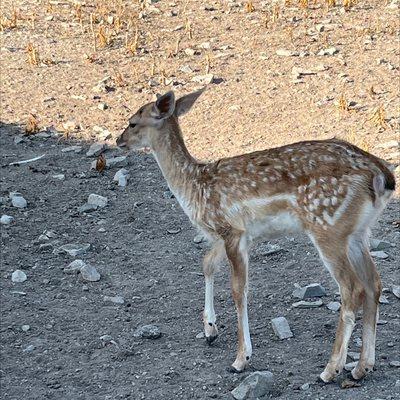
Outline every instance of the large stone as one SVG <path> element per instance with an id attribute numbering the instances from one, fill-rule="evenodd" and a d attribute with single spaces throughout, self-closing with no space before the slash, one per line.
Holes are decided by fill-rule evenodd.
<path id="1" fill-rule="evenodd" d="M 386 252 L 382 251 L 372 251 L 370 252 L 372 257 L 375 257 L 381 259 L 387 259 L 389 256 Z"/>
<path id="2" fill-rule="evenodd" d="M 288 322 L 285 317 L 278 317 L 271 320 L 272 327 L 274 331 L 274 332 L 281 340 L 293 337 L 293 334 L 288 323 Z"/>
<path id="3" fill-rule="evenodd" d="M 14 217 L 6 215 L 2 215 L 0 219 L 0 223 L 4 225 L 8 225 L 12 223 L 14 219 Z"/>
<path id="4" fill-rule="evenodd" d="M 93 143 L 89 148 L 86 154 L 89 158 L 90 157 L 98 156 L 106 150 L 107 146 L 105 143 Z"/>
<path id="5" fill-rule="evenodd" d="M 341 303 L 334 301 L 335 302 L 331 302 L 327 304 L 327 308 L 332 311 L 336 311 L 335 312 L 339 311 L 341 307 Z"/>
<path id="6" fill-rule="evenodd" d="M 146 325 L 145 326 L 139 327 L 134 333 L 134 337 L 139 337 L 149 339 L 156 339 L 160 337 L 161 337 L 161 332 L 157 325 Z"/>
<path id="7" fill-rule="evenodd" d="M 105 197 L 100 195 L 94 194 L 90 194 L 87 202 L 90 205 L 94 205 L 98 207 L 102 208 L 106 207 L 108 203 L 108 199 Z"/>
<path id="8" fill-rule="evenodd" d="M 392 293 L 398 298 L 400 298 L 400 286 L 393 286 L 392 289 Z"/>
<path id="9" fill-rule="evenodd" d="M 21 283 L 27 280 L 27 277 L 25 273 L 21 270 L 15 270 L 12 274 L 11 278 L 12 282 L 17 283 Z"/>
<path id="10" fill-rule="evenodd" d="M 78 274 L 81 270 L 86 264 L 83 260 L 77 259 L 70 263 L 63 271 L 67 274 Z"/>
<path id="11" fill-rule="evenodd" d="M 11 192 L 9 196 L 10 196 L 11 200 L 13 206 L 17 208 L 26 208 L 27 206 L 27 202 L 23 196 L 20 193 L 16 192 Z"/>
<path id="12" fill-rule="evenodd" d="M 115 295 L 117 296 L 104 296 L 103 299 L 104 302 L 110 302 L 116 304 L 123 304 L 124 302 L 124 298 L 121 296 L 119 295 Z"/>
<path id="13" fill-rule="evenodd" d="M 242 381 L 238 387 L 231 391 L 232 396 L 236 400 L 255 400 L 260 398 L 270 392 L 272 388 L 273 384 L 273 374 L 268 371 L 256 371 L 248 376 Z"/>
<path id="14" fill-rule="evenodd" d="M 113 180 L 118 182 L 118 185 L 122 187 L 123 187 L 127 186 L 127 182 L 129 177 L 129 172 L 127 169 L 123 168 L 119 169 L 114 176 Z"/>
<path id="15" fill-rule="evenodd" d="M 293 296 L 302 299 L 325 296 L 326 294 L 325 288 L 320 285 L 321 284 L 314 283 L 303 287 L 298 288 L 293 292 Z"/>
<path id="16" fill-rule="evenodd" d="M 370 242 L 370 250 L 373 251 L 380 251 L 390 249 L 392 248 L 392 244 L 388 242 L 377 239 L 371 239 Z"/>
<path id="17" fill-rule="evenodd" d="M 73 257 L 75 257 L 84 254 L 89 250 L 90 246 L 90 244 L 78 244 L 70 243 L 72 244 L 67 244 L 60 247 L 56 250 L 56 253 L 65 253 Z"/>

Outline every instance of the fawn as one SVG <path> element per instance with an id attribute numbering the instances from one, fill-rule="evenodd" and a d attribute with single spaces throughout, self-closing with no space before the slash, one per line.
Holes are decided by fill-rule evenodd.
<path id="1" fill-rule="evenodd" d="M 184 143 L 178 120 L 180 116 L 188 112 L 203 90 L 176 99 L 172 90 L 140 108 L 129 120 L 129 125 L 117 140 L 117 146 L 132 149 L 150 148 L 172 192 L 191 221 L 209 240 L 211 249 L 204 258 L 203 267 L 205 279 L 205 305 L 203 319 L 206 339 L 210 345 L 218 335 L 213 300 L 214 271 L 221 260 L 227 258 L 231 268 L 231 287 L 238 317 L 238 349 L 236 358 L 231 368 L 233 372 L 242 372 L 250 360 L 252 349 L 248 323 L 247 304 L 248 282 L 248 248 L 255 239 L 276 237 L 287 233 L 304 232 L 315 245 L 324 264 L 339 286 L 342 304 L 333 350 L 329 361 L 320 377 L 325 383 L 333 380 L 342 370 L 346 360 L 348 343 L 355 323 L 355 315 L 359 307 L 363 307 L 363 324 L 361 357 L 352 372 L 353 379 L 361 379 L 373 368 L 375 359 L 375 343 L 378 302 L 381 292 L 381 281 L 369 252 L 368 241 L 369 228 L 383 210 L 395 188 L 394 176 L 381 160 L 349 143 L 336 139 L 302 142 L 205 163 L 198 162 L 191 156 Z"/>

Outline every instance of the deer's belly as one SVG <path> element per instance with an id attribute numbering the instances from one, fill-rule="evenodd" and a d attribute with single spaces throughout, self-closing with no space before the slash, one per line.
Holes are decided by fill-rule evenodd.
<path id="1" fill-rule="evenodd" d="M 246 225 L 246 230 L 248 235 L 251 240 L 264 238 L 265 239 L 277 237 L 298 232 L 302 230 L 302 226 L 301 222 L 297 216 L 290 212 L 285 211 L 256 220 L 248 221 Z"/>

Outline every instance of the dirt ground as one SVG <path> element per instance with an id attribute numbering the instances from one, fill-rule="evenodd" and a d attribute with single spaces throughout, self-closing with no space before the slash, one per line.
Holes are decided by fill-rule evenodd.
<path id="1" fill-rule="evenodd" d="M 207 245 L 194 243 L 195 232 L 174 198 L 170 194 L 154 160 L 149 155 L 133 154 L 128 157 L 129 185 L 122 189 L 112 179 L 118 168 L 107 169 L 101 174 L 90 169 L 91 159 L 85 153 L 91 143 L 105 140 L 111 146 L 134 110 L 161 92 L 173 89 L 179 96 L 212 81 L 194 109 L 181 120 L 188 149 L 198 158 L 212 159 L 311 138 L 342 137 L 387 160 L 395 168 L 399 163 L 399 149 L 392 144 L 399 137 L 399 24 L 397 2 L 361 1 L 344 10 L 341 2 L 330 8 L 321 0 L 302 8 L 298 2 L 247 2 L 220 2 L 139 2 L 117 1 L 77 2 L 57 1 L 3 1 L 1 5 L 1 120 L 0 131 L 1 213 L 15 217 L 11 225 L 1 225 L 1 396 L 6 399 L 229 399 L 229 392 L 254 370 L 270 370 L 276 379 L 269 399 L 396 399 L 400 394 L 399 369 L 389 364 L 400 359 L 400 302 L 389 290 L 400 282 L 399 226 L 399 193 L 386 209 L 372 235 L 393 244 L 386 259 L 376 259 L 389 304 L 382 304 L 378 330 L 376 371 L 363 381 L 360 387 L 344 390 L 336 383 L 322 386 L 315 381 L 330 356 L 338 314 L 327 309 L 325 304 L 338 298 L 336 285 L 322 267 L 314 247 L 302 238 L 285 238 L 272 242 L 280 251 L 269 254 L 268 242 L 255 247 L 251 255 L 249 315 L 254 351 L 250 369 L 237 376 L 226 371 L 236 352 L 236 316 L 230 295 L 228 267 L 221 268 L 216 285 L 216 307 L 221 335 L 211 347 L 195 336 L 202 331 L 203 283 L 200 264 Z M 101 275 L 100 281 L 89 283 L 62 270 L 75 258 L 52 252 L 66 243 L 90 243 L 90 250 L 79 258 L 95 266 Z M 292 308 L 294 284 L 306 285 L 317 281 L 328 290 L 322 307 L 314 309 Z M 271 329 L 270 318 L 286 316 L 295 336 L 280 342 Z M 85 214 L 78 211 L 91 192 L 108 197 L 108 207 Z M 163 334 L 156 340 L 136 338 L 133 334 L 138 326 L 155 323 Z M 6 198 L 13 191 L 18 191 L 28 200 L 28 208 L 18 210 Z M 46 230 L 55 231 L 50 246 L 40 248 L 39 237 Z M 28 278 L 24 283 L 12 283 L 10 274 L 17 269 L 25 271 Z M 43 159 L 20 166 L 8 166 L 12 162 L 44 155 Z M 359 351 L 356 340 L 361 334 L 358 322 L 349 349 Z M 106 302 L 103 296 L 123 296 L 124 304 Z M 28 122 L 40 133 L 23 136 Z M 82 146 L 81 152 L 62 152 L 72 145 Z M 105 156 L 120 155 L 119 149 L 109 148 Z M 43 137 L 46 131 L 60 133 L 53 137 Z M 328 48 L 334 55 L 317 55 Z M 305 383 L 311 384 L 308 390 L 299 389 Z M 96 44 L 94 49 L 90 15 Z M 53 177 L 64 173 L 64 181 Z"/>

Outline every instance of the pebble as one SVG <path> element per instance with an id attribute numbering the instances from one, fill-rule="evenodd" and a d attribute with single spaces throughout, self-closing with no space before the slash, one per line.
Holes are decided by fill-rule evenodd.
<path id="1" fill-rule="evenodd" d="M 370 250 L 373 251 L 380 251 L 390 249 L 392 246 L 392 244 L 388 242 L 379 240 L 380 239 L 371 239 L 370 242 Z"/>
<path id="2" fill-rule="evenodd" d="M 383 295 L 381 295 L 379 299 L 379 303 L 382 304 L 389 304 L 389 302 L 385 296 Z"/>
<path id="3" fill-rule="evenodd" d="M 2 215 L 0 219 L 0 223 L 4 225 L 8 225 L 12 223 L 14 221 L 14 217 L 6 215 Z"/>
<path id="4" fill-rule="evenodd" d="M 200 75 L 196 76 L 191 79 L 194 83 L 195 82 L 206 85 L 209 84 L 211 84 L 214 80 L 214 75 L 212 74 L 208 74 L 204 75 Z"/>
<path id="5" fill-rule="evenodd" d="M 116 304 L 124 304 L 124 298 L 122 296 L 116 295 L 118 296 L 104 296 L 102 301 L 109 302 Z"/>
<path id="6" fill-rule="evenodd" d="M 25 332 L 29 331 L 30 330 L 30 326 L 28 325 L 22 325 L 21 328 L 22 331 Z"/>
<path id="7" fill-rule="evenodd" d="M 93 282 L 99 281 L 101 276 L 100 275 L 94 266 L 87 264 L 85 264 L 80 270 L 81 275 L 82 279 L 86 281 Z"/>
<path id="8" fill-rule="evenodd" d="M 320 285 L 321 284 L 314 283 L 308 285 L 304 287 L 300 287 L 294 290 L 293 295 L 295 297 L 302 299 L 316 297 L 321 297 L 326 295 L 326 293 L 325 288 Z"/>
<path id="9" fill-rule="evenodd" d="M 194 243 L 198 244 L 202 243 L 205 239 L 203 234 L 200 233 L 196 235 L 193 240 L 194 242 Z"/>
<path id="10" fill-rule="evenodd" d="M 344 369 L 347 371 L 351 371 L 358 363 L 358 361 L 356 361 L 349 363 L 345 364 Z"/>
<path id="11" fill-rule="evenodd" d="M 398 298 L 400 298 L 400 286 L 393 286 L 392 289 L 392 293 Z"/>
<path id="12" fill-rule="evenodd" d="M 348 354 L 349 357 L 355 361 L 358 361 L 360 358 L 360 353 L 356 352 L 353 352 L 349 351 Z"/>
<path id="13" fill-rule="evenodd" d="M 272 255 L 282 251 L 282 249 L 279 245 L 267 243 L 266 244 L 262 244 L 259 249 L 263 257 Z"/>
<path id="14" fill-rule="evenodd" d="M 293 307 L 296 308 L 316 308 L 322 306 L 323 304 L 322 300 L 318 299 L 320 300 L 313 301 L 307 302 L 309 301 L 300 301 L 292 304 Z"/>
<path id="15" fill-rule="evenodd" d="M 102 153 L 107 149 L 107 145 L 104 143 L 93 143 L 89 148 L 87 152 L 86 151 L 86 156 L 91 157 L 98 156 Z"/>
<path id="16" fill-rule="evenodd" d="M 65 175 L 63 174 L 55 174 L 57 175 L 52 175 L 52 178 L 55 179 L 62 181 L 66 180 L 65 179 Z"/>
<path id="17" fill-rule="evenodd" d="M 14 140 L 14 144 L 18 144 L 25 141 L 24 140 L 24 139 L 22 135 L 19 135 L 15 137 Z"/>
<path id="18" fill-rule="evenodd" d="M 297 56 L 299 55 L 299 53 L 292 51 L 284 49 L 278 49 L 276 52 L 277 55 L 280 56 L 286 57 Z"/>
<path id="19" fill-rule="evenodd" d="M 27 206 L 27 202 L 23 196 L 20 193 L 16 192 L 12 192 L 8 195 L 11 199 L 12 205 L 17 208 L 26 208 Z"/>
<path id="20" fill-rule="evenodd" d="M 22 351 L 25 352 L 31 352 L 35 350 L 35 346 L 33 345 L 29 345 Z"/>
<path id="21" fill-rule="evenodd" d="M 84 254 L 89 250 L 90 246 L 90 244 L 78 244 L 70 243 L 72 244 L 67 244 L 60 247 L 56 250 L 56 253 L 66 253 L 71 256 L 74 257 Z"/>
<path id="22" fill-rule="evenodd" d="M 134 335 L 133 333 L 134 337 L 139 337 L 149 339 L 156 339 L 160 337 L 161 337 L 161 332 L 157 325 L 146 325 L 135 330 Z"/>
<path id="23" fill-rule="evenodd" d="M 203 339 L 205 336 L 204 332 L 200 332 L 196 335 L 196 339 Z"/>
<path id="24" fill-rule="evenodd" d="M 106 207 L 108 203 L 108 199 L 106 197 L 92 193 L 92 194 L 89 195 L 87 202 L 87 204 L 96 206 L 102 208 Z"/>
<path id="25" fill-rule="evenodd" d="M 272 327 L 274 332 L 278 337 L 281 340 L 293 337 L 293 334 L 288 323 L 288 322 L 285 317 L 278 317 L 271 320 Z"/>
<path id="26" fill-rule="evenodd" d="M 69 274 L 76 274 L 80 272 L 81 270 L 86 264 L 83 260 L 79 259 L 72 261 L 68 266 L 63 269 L 64 273 Z"/>
<path id="27" fill-rule="evenodd" d="M 389 362 L 389 365 L 393 367 L 400 368 L 400 361 L 396 361 L 398 360 Z"/>
<path id="28" fill-rule="evenodd" d="M 304 384 L 300 386 L 301 390 L 305 391 L 310 389 L 310 384 L 308 383 L 304 383 Z"/>
<path id="29" fill-rule="evenodd" d="M 235 400 L 257 399 L 263 397 L 272 390 L 273 386 L 273 374 L 268 371 L 257 371 L 252 373 L 243 380 L 238 387 L 231 391 L 231 394 Z"/>
<path id="30" fill-rule="evenodd" d="M 21 283 L 27 280 L 27 277 L 25 273 L 21 270 L 15 270 L 12 274 L 11 278 L 12 282 L 17 283 Z"/>
<path id="31" fill-rule="evenodd" d="M 99 110 L 103 111 L 109 108 L 107 104 L 105 103 L 99 103 L 97 107 Z"/>
<path id="32" fill-rule="evenodd" d="M 320 50 L 317 54 L 319 56 L 331 55 L 331 56 L 339 52 L 339 50 L 338 49 L 334 47 L 330 47 L 330 48 Z"/>
<path id="33" fill-rule="evenodd" d="M 337 302 L 331 302 L 327 304 L 327 308 L 332 311 L 336 311 L 335 312 L 339 311 L 341 307 L 341 303 Z"/>
<path id="34" fill-rule="evenodd" d="M 118 182 L 118 186 L 124 187 L 128 185 L 127 184 L 129 176 L 129 172 L 127 169 L 123 168 L 119 169 L 114 176 L 113 181 L 117 181 Z"/>
<path id="35" fill-rule="evenodd" d="M 97 205 L 85 203 L 85 204 L 77 208 L 80 213 L 86 213 L 94 211 L 98 209 L 98 207 Z"/>
<path id="36" fill-rule="evenodd" d="M 82 146 L 74 145 L 76 146 L 71 146 L 63 148 L 63 149 L 60 151 L 64 153 L 71 152 L 80 153 L 82 150 Z"/>
<path id="37" fill-rule="evenodd" d="M 372 251 L 370 252 L 372 257 L 375 257 L 381 259 L 387 259 L 389 256 L 386 252 L 382 251 Z"/>

